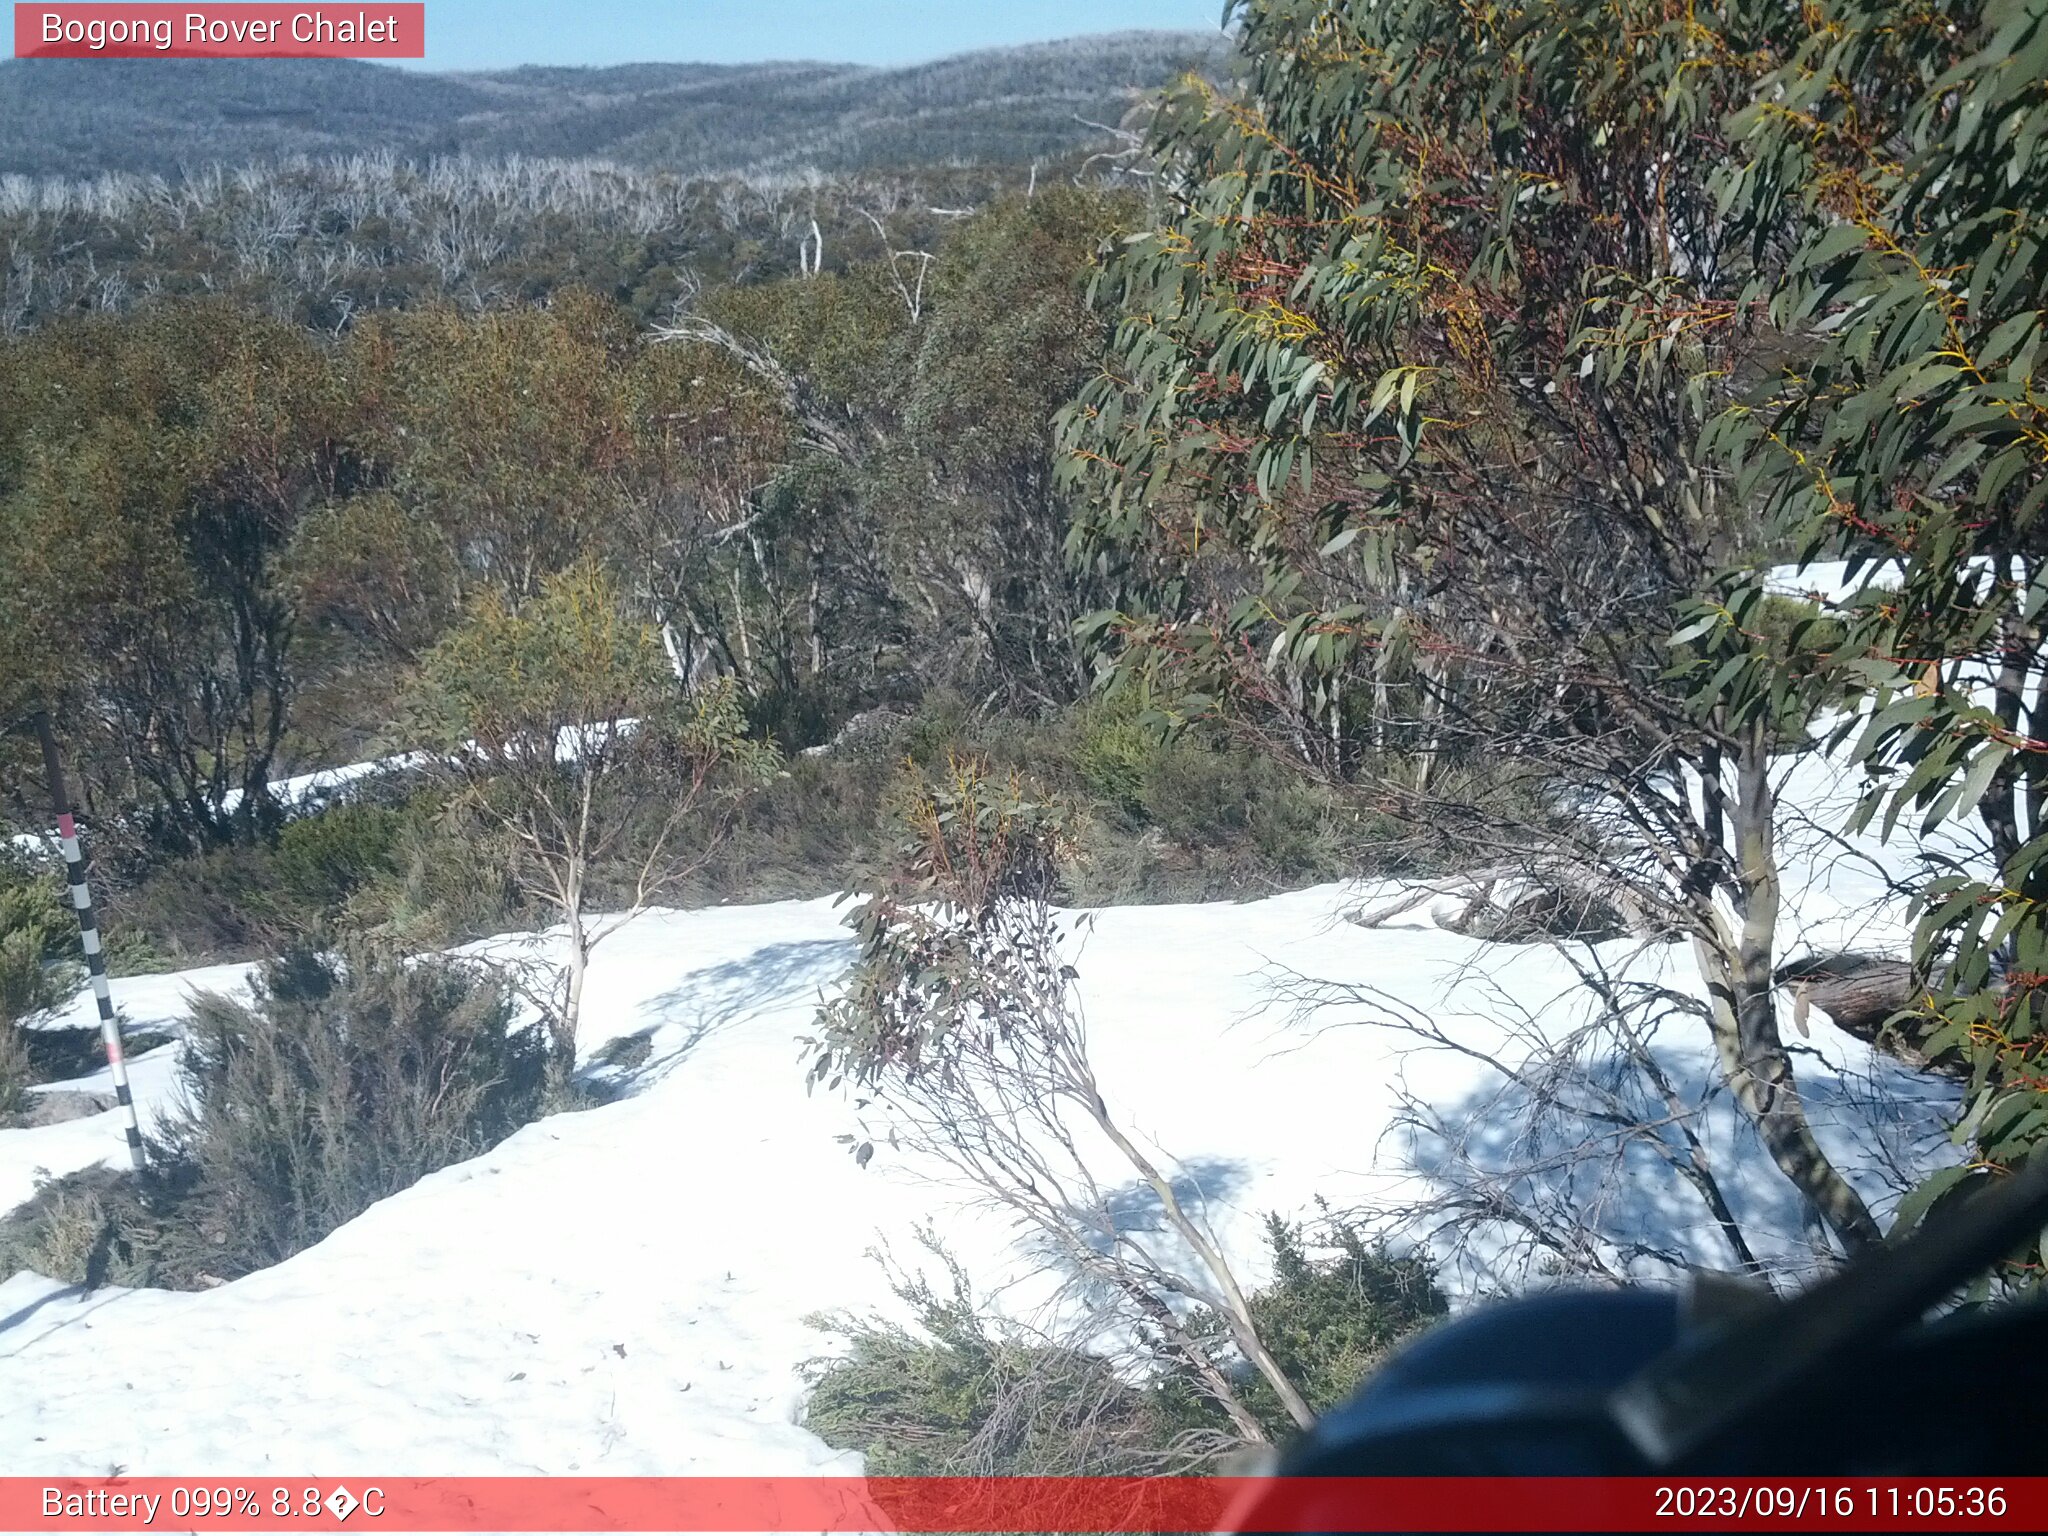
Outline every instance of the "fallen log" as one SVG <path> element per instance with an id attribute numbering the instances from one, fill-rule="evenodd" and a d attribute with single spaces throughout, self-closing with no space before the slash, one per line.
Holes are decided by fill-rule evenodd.
<path id="1" fill-rule="evenodd" d="M 1415 909 L 1433 898 L 1451 898 L 1460 905 L 1431 913 L 1434 923 L 1445 930 L 1488 941 L 1527 944 L 1559 939 L 1601 943 L 1643 929 L 1626 921 L 1609 894 L 1583 881 L 1574 882 L 1532 874 L 1525 867 L 1454 875 L 1418 885 L 1375 908 L 1356 907 L 1345 914 L 1350 922 L 1372 929 Z M 1506 884 L 1508 894 L 1496 896 L 1496 889 Z"/>
<path id="2" fill-rule="evenodd" d="M 1793 1003 L 1792 1022 L 1802 1035 L 1808 1034 L 1808 1010 L 1818 1008 L 1836 1027 L 1917 1070 L 1967 1079 L 1969 1066 L 1953 1049 L 1930 1055 L 1920 1044 L 1940 1025 L 1926 1007 L 1928 989 L 1925 980 L 1910 962 L 1890 957 L 1847 952 L 1803 957 L 1778 968 L 1776 983 L 1790 991 Z"/>

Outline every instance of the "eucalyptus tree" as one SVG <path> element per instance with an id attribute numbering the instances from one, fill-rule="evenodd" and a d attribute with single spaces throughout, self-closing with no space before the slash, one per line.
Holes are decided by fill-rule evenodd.
<path id="1" fill-rule="evenodd" d="M 1845 1248 L 1877 1240 L 1877 1220 L 1814 1136 L 1779 1029 L 1772 980 L 1780 915 L 1778 753 L 1803 741 L 1781 711 L 1730 712 L 1674 671 L 1673 634 L 1722 566 L 1763 553 L 1753 511 L 1699 438 L 1734 390 L 1772 371 L 1786 342 L 1741 302 L 1761 250 L 1736 241 L 1714 178 L 1732 150 L 1722 125 L 1803 22 L 1775 6 L 1735 4 L 1706 13 L 1626 0 L 1488 5 L 1421 0 L 1247 0 L 1235 8 L 1244 61 L 1235 91 L 1190 82 L 1166 105 L 1156 135 L 1166 201 L 1154 229 L 1125 243 L 1098 281 L 1119 322 L 1111 360 L 1065 413 L 1066 467 L 1079 494 L 1073 549 L 1127 594 L 1088 622 L 1119 685 L 1141 687 L 1166 725 L 1206 719 L 1253 735 L 1328 779 L 1349 784 L 1459 857 L 1641 914 L 1648 929 L 1687 939 L 1705 987 L 1685 1002 L 1714 1043 L 1724 1080 L 1778 1166 Z M 1711 625 L 1693 625 L 1677 656 L 1717 672 L 1755 658 Z"/>
<path id="2" fill-rule="evenodd" d="M 1775 522 L 1812 557 L 1846 557 L 1862 588 L 1842 609 L 1848 631 L 1831 672 L 1866 695 L 1842 728 L 1871 773 L 1860 815 L 1889 832 L 1902 821 L 1976 837 L 1979 853 L 1925 884 L 1917 945 L 1924 1000 L 1910 1026 L 1923 1054 L 1959 1056 L 1972 1075 L 1959 1133 L 1973 1155 L 1923 1184 L 1901 1209 L 1904 1219 L 2035 1157 L 2048 1130 L 2048 1035 L 2048 622 L 2048 394 L 2041 372 L 2048 304 L 2048 8 L 2039 0 L 1919 9 L 1863 2 L 1827 5 L 1820 25 L 1782 54 L 1751 109 L 1733 121 L 1740 146 L 1723 194 L 1745 232 L 1762 240 L 1801 235 L 1788 260 L 1761 271 L 1754 297 L 1809 353 L 1802 366 L 1775 372 L 1720 417 L 1709 440 L 1759 489 Z M 1753 709 L 1786 679 L 1766 665 L 1723 680 L 1734 707 Z M 1756 593 L 1739 588 L 1701 618 L 1727 637 Z M 2039 1278 L 2039 1243 L 2007 1275 Z"/>
<path id="3" fill-rule="evenodd" d="M 430 746 L 427 767 L 455 783 L 459 806 L 500 841 L 512 879 L 535 905 L 560 919 L 564 956 L 539 1000 L 552 1038 L 551 1069 L 564 1083 L 573 1065 L 591 955 L 598 945 L 699 863 L 726 828 L 711 803 L 772 767 L 773 752 L 745 739 L 745 724 L 730 686 L 713 684 L 686 696 L 668 671 L 653 626 L 623 598 L 614 579 L 588 559 L 548 578 L 538 594 L 519 604 L 487 590 L 422 660 L 413 680 L 416 735 Z M 601 890 L 615 895 L 618 909 L 600 915 L 592 905 Z"/>
<path id="4" fill-rule="evenodd" d="M 298 611 L 285 570 L 286 550 L 305 519 L 354 490 L 360 467 L 347 449 L 349 408 L 328 358 L 310 338 L 220 304 L 173 302 L 130 317 L 81 319 L 8 344 L 0 374 L 0 716 L 40 706 L 59 716 L 81 759 L 89 791 L 118 803 L 142 800 L 146 821 L 172 846 L 247 841 L 273 828 L 280 814 L 268 785 L 301 680 L 294 658 Z"/>
<path id="5" fill-rule="evenodd" d="M 1131 211 L 1121 199 L 1067 186 L 995 204 L 962 219 L 930 261 L 894 259 L 709 295 L 666 332 L 675 384 L 677 436 L 705 444 L 704 474 L 681 462 L 664 544 L 708 557 L 660 577 L 750 691 L 831 686 L 854 696 L 956 686 L 1016 709 L 1068 702 L 1088 680 L 1073 638 L 1086 587 L 1063 561 L 1066 502 L 1055 480 L 1051 419 L 1098 353 L 1104 326 L 1084 302 L 1085 272 L 1097 246 Z M 780 423 L 762 421 L 763 398 L 775 405 Z M 677 539 L 677 526 L 709 530 Z M 751 485 L 731 473 L 744 461 Z"/>

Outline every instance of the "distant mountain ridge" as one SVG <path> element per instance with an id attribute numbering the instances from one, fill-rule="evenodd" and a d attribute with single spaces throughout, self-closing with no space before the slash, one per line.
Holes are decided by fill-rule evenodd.
<path id="1" fill-rule="evenodd" d="M 642 63 L 599 68 L 533 67 L 442 75 L 344 60 L 150 61 L 15 60 L 0 62 L 0 173 L 86 175 L 115 170 L 170 174 L 204 165 L 268 162 L 299 154 L 401 153 L 595 157 L 683 172 L 849 170 L 951 163 L 1017 163 L 1063 156 L 1092 147 L 1146 94 L 1190 70 L 1214 76 L 1223 69 L 1228 43 L 1220 33 L 1125 32 L 965 54 L 900 69 L 802 61 L 736 65 Z"/>

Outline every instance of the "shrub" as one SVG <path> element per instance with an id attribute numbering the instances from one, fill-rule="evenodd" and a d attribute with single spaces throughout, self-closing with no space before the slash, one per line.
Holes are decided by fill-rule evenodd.
<path id="1" fill-rule="evenodd" d="M 853 870 L 871 860 L 881 839 L 882 809 L 896 765 L 880 757 L 827 755 L 793 757 L 784 773 L 739 807 L 729 836 L 715 842 L 704 859 L 679 885 L 674 898 L 679 904 L 812 898 L 841 888 Z M 606 882 L 618 882 L 632 871 L 601 871 Z"/>
<path id="2" fill-rule="evenodd" d="M 154 935 L 124 921 L 120 926 L 111 930 L 102 929 L 107 969 L 111 976 L 124 977 L 167 973 L 181 968 L 179 958 L 163 946 Z"/>
<path id="3" fill-rule="evenodd" d="M 273 842 L 225 848 L 157 863 L 126 887 L 109 893 L 110 966 L 123 974 L 229 959 L 254 958 L 324 937 L 359 904 L 376 913 L 395 899 L 390 892 L 402 886 L 420 833 L 432 837 L 433 806 L 403 807 L 345 801 L 291 820 Z M 468 846 L 451 839 L 447 855 L 458 860 Z"/>
<path id="4" fill-rule="evenodd" d="M 274 1263 L 310 1245 L 371 1204 L 438 1168 L 484 1151 L 540 1111 L 543 1047 L 534 1029 L 512 1029 L 513 1005 L 496 982 L 446 960 L 359 956 L 348 964 L 301 952 L 271 965 L 258 982 L 253 1007 L 217 995 L 200 999 L 188 1028 L 186 1054 L 192 1108 L 164 1132 L 167 1160 L 193 1179 L 200 1222 L 236 1274 Z"/>
<path id="5" fill-rule="evenodd" d="M 10 1115 L 25 1107 L 28 1087 L 41 1080 L 17 1021 L 28 1015 L 59 1004 L 74 991 L 80 978 L 75 920 L 65 906 L 60 883 L 11 859 L 0 863 L 0 1116 Z"/>
<path id="6" fill-rule="evenodd" d="M 356 893 L 371 883 L 396 876 L 404 815 L 400 810 L 387 806 L 341 803 L 316 814 L 295 819 L 283 828 L 276 847 L 275 874 L 286 903 L 310 923 L 333 918 Z"/>
<path id="7" fill-rule="evenodd" d="M 62 883 L 53 875 L 33 870 L 13 860 L 0 861 L 0 1026 L 65 1001 L 81 981 L 76 921 L 65 902 Z"/>
<path id="8" fill-rule="evenodd" d="M 8 1261 L 81 1284 L 88 1279 L 81 1255 L 93 1255 L 106 1278 L 184 1288 L 234 1278 L 300 1252 L 375 1202 L 442 1167 L 486 1150 L 543 1110 L 544 1047 L 536 1028 L 512 1029 L 513 1007 L 496 980 L 439 957 L 410 960 L 364 951 L 342 960 L 299 952 L 265 968 L 249 1006 L 217 995 L 200 998 L 188 1029 L 185 1068 L 189 1105 L 154 1138 L 147 1188 L 79 1176 L 59 1181 L 0 1227 L 0 1250 Z"/>
<path id="9" fill-rule="evenodd" d="M 1169 749 L 1157 732 L 1142 722 L 1135 708 L 1097 701 L 1077 711 L 1074 719 L 1075 757 L 1082 783 L 1095 798 L 1135 821 L 1146 818 L 1148 792 L 1153 775 Z"/>
<path id="10" fill-rule="evenodd" d="M 940 689 L 929 693 L 903 727 L 901 746 L 902 756 L 921 765 L 937 766 L 969 749 L 981 723 L 970 704 L 955 691 Z"/>
<path id="11" fill-rule="evenodd" d="M 20 1030 L 13 1022 L 0 1017 L 0 1122 L 25 1107 L 28 1089 L 33 1081 L 27 1049 Z"/>
<path id="12" fill-rule="evenodd" d="M 943 1295 L 921 1278 L 894 1287 L 913 1312 L 914 1329 L 883 1322 L 820 1321 L 848 1335 L 843 1356 L 813 1365 L 804 1422 L 827 1443 L 864 1453 L 870 1475 L 1126 1475 L 1211 1467 L 1237 1443 L 1228 1420 L 1171 1353 L 1154 1342 L 1150 1370 L 1122 1371 L 1098 1353 L 1037 1337 L 991 1317 L 977 1305 L 962 1270 L 927 1236 L 951 1274 L 951 1288 Z M 1342 1220 L 1326 1220 L 1313 1255 L 1304 1229 L 1272 1216 L 1267 1234 L 1275 1274 L 1250 1302 L 1260 1335 L 1319 1413 L 1349 1397 L 1391 1348 L 1448 1310 L 1426 1258 L 1391 1255 Z M 1245 1368 L 1240 1388 L 1274 1441 L 1290 1438 L 1295 1427 L 1258 1374 Z M 1189 1326 L 1223 1349 L 1221 1322 L 1198 1314 Z"/>
<path id="13" fill-rule="evenodd" d="M 172 968 L 271 953 L 300 937 L 300 927 L 278 883 L 273 849 L 262 844 L 222 848 L 163 861 L 126 888 L 110 888 L 106 894 L 106 924 L 110 946 L 118 942 L 123 962 L 141 962 L 134 968 Z"/>
<path id="14" fill-rule="evenodd" d="M 517 927 L 525 913 L 501 833 L 464 806 L 445 802 L 438 795 L 424 794 L 408 805 L 397 831 L 394 853 L 397 872 L 389 881 L 363 886 L 349 902 L 349 915 L 357 927 L 381 932 L 407 948 L 441 948 Z"/>
<path id="15" fill-rule="evenodd" d="M 353 785 L 350 797 L 295 816 L 272 841 L 153 859 L 128 868 L 109 868 L 101 884 L 109 969 L 115 975 L 132 975 L 228 960 L 254 959 L 351 931 L 381 928 L 413 948 L 434 948 L 518 926 L 517 898 L 508 891 L 502 849 L 482 827 L 450 810 L 445 792 L 390 776 Z"/>
<path id="16" fill-rule="evenodd" d="M 921 1277 L 894 1286 L 915 1318 L 915 1331 L 892 1323 L 819 1319 L 850 1338 L 845 1356 L 813 1365 L 803 1422 L 828 1444 L 861 1452 L 871 1476 L 1132 1475 L 1172 1470 L 1176 1430 L 1153 1391 L 1122 1379 L 1107 1360 L 1083 1350 L 1035 1337 L 985 1316 L 959 1266 L 931 1243 L 950 1271 L 951 1287 L 943 1296 Z"/>
<path id="17" fill-rule="evenodd" d="M 1426 846 L 1346 790 L 1315 782 L 1272 758 L 1197 732 L 1163 739 L 1125 703 L 1097 700 L 1041 720 L 983 714 L 955 695 L 936 691 L 912 715 L 889 715 L 887 728 L 816 754 L 789 757 L 782 772 L 738 803 L 720 794 L 675 833 L 679 843 L 703 852 L 663 895 L 677 905 L 817 897 L 843 888 L 889 857 L 896 804 L 922 773 L 943 772 L 949 760 L 973 758 L 1029 778 L 1070 814 L 1079 853 L 1065 873 L 1059 900 L 1076 905 L 1250 897 L 1321 880 L 1428 869 L 1452 854 Z M 546 920 L 516 888 L 503 838 L 441 787 L 391 777 L 284 825 L 276 842 L 163 860 L 104 882 L 110 969 L 124 975 L 227 959 L 250 959 L 344 931 L 373 931 L 411 949 L 440 948 Z M 607 816 L 623 829 L 589 871 L 592 906 L 630 902 L 650 838 L 661 834 L 672 803 L 634 771 L 608 790 Z M 1492 807 L 1499 793 L 1447 763 L 1431 781 L 1447 797 L 1472 792 Z"/>
<path id="18" fill-rule="evenodd" d="M 1393 1346 L 1447 1311 L 1447 1302 L 1435 1285 L 1432 1265 L 1422 1256 L 1396 1256 L 1368 1241 L 1348 1222 L 1329 1219 L 1315 1236 L 1325 1255 L 1312 1258 L 1305 1230 L 1269 1215 L 1267 1236 L 1274 1268 L 1273 1280 L 1252 1298 L 1252 1312 L 1262 1340 L 1319 1414 L 1345 1400 Z M 1248 1403 L 1277 1440 L 1292 1432 L 1292 1423 L 1263 1381 L 1247 1372 L 1244 1390 Z"/>
<path id="19" fill-rule="evenodd" d="M 31 1199 L 0 1222 L 0 1281 L 24 1269 L 92 1289 L 104 1284 L 135 1286 L 149 1284 L 159 1271 L 158 1251 L 164 1228 L 145 1202 L 133 1176 L 104 1167 L 94 1167 L 42 1184 Z"/>

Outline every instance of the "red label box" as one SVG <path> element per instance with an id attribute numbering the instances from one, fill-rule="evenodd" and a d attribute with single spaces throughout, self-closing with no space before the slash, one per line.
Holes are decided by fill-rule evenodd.
<path id="1" fill-rule="evenodd" d="M 1349 1478 L 1043 1477 L 989 1478 L 731 1477 L 559 1478 L 265 1477 L 46 1479 L 0 1475 L 0 1532 L 69 1533 L 269 1532 L 461 1533 L 475 1532 L 810 1533 L 1165 1533 L 1219 1531 L 1393 1532 L 1920 1531 L 2037 1531 L 2048 1529 L 2048 1478 Z"/>
<path id="2" fill-rule="evenodd" d="M 17 58 L 366 58 L 377 59 L 424 58 L 425 4 L 359 2 L 354 4 L 290 4 L 256 3 L 182 5 L 154 3 L 14 4 L 14 53 Z"/>

